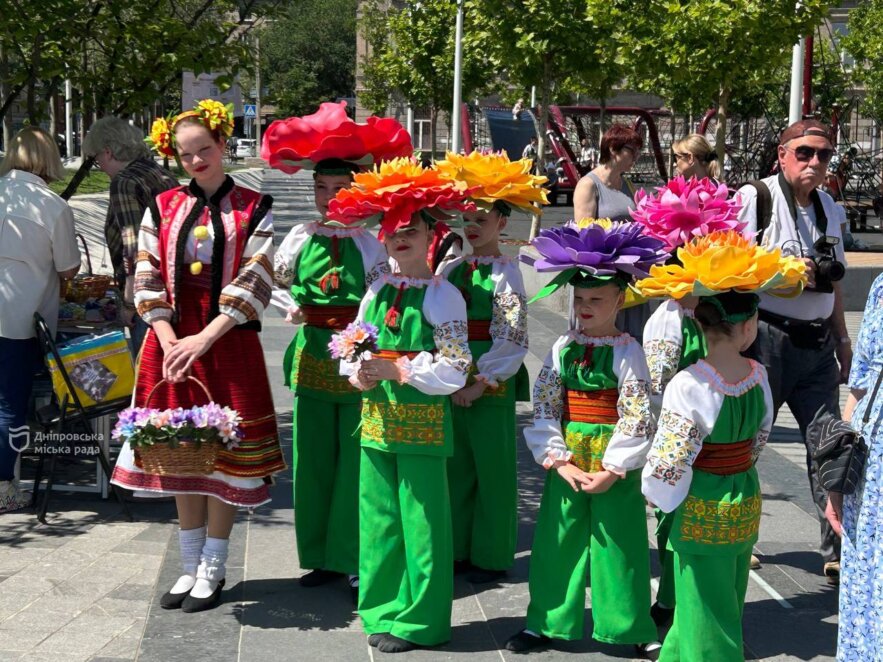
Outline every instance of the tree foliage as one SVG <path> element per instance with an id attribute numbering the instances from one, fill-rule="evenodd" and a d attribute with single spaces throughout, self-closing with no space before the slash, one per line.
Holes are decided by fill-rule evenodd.
<path id="1" fill-rule="evenodd" d="M 854 76 L 864 85 L 865 95 L 862 105 L 862 110 L 879 123 L 883 122 L 883 0 L 864 0 L 849 12 L 848 34 L 842 38 L 841 45 L 855 60 Z"/>
<path id="2" fill-rule="evenodd" d="M 453 102 L 456 5 L 455 0 L 425 0 L 404 2 L 399 8 L 384 0 L 368 0 L 363 8 L 362 24 L 370 52 L 363 66 L 364 88 L 361 99 L 375 113 L 384 113 L 392 96 L 400 96 L 413 108 L 429 108 L 432 151 L 436 148 L 435 127 L 438 111 L 451 109 Z M 491 76 L 480 49 L 464 42 L 462 57 L 462 96 L 468 98 L 480 90 Z M 471 13 L 467 12 L 463 32 L 469 34 L 473 29 Z"/>
<path id="3" fill-rule="evenodd" d="M 262 80 L 268 89 L 268 101 L 275 104 L 280 116 L 302 115 L 314 111 L 320 103 L 344 96 L 352 96 L 355 81 L 356 31 L 357 0 L 304 0 L 290 7 L 261 34 Z"/>

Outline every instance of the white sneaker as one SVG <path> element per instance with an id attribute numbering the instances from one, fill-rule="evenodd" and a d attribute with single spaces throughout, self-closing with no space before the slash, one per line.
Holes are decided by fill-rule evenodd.
<path id="1" fill-rule="evenodd" d="M 0 481 L 0 513 L 11 512 L 30 506 L 31 497 L 31 493 L 20 491 L 17 481 Z"/>

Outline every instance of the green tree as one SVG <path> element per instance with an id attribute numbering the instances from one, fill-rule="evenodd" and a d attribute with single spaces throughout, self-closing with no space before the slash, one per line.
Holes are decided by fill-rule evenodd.
<path id="1" fill-rule="evenodd" d="M 436 126 L 439 111 L 452 109 L 453 99 L 454 30 L 458 4 L 453 0 L 424 0 L 407 2 L 400 8 L 394 6 L 387 0 L 369 0 L 363 7 L 361 22 L 371 51 L 363 64 L 364 84 L 363 102 L 373 111 L 379 113 L 385 112 L 391 96 L 398 95 L 415 108 L 428 108 L 430 113 L 430 138 L 433 157 L 437 149 Z M 482 89 L 489 72 L 479 49 L 464 43 L 462 58 L 462 98 L 468 98 Z M 472 30 L 471 15 L 467 12 L 463 30 L 468 33 Z"/>
<path id="2" fill-rule="evenodd" d="M 863 84 L 865 93 L 861 108 L 863 112 L 876 120 L 878 124 L 883 123 L 883 0 L 865 0 L 850 11 L 848 25 L 848 34 L 842 38 L 841 45 L 855 60 L 854 75 L 857 81 Z"/>
<path id="3" fill-rule="evenodd" d="M 468 43 L 487 54 L 502 82 L 524 90 L 536 86 L 539 92 L 539 151 L 541 163 L 545 152 L 545 128 L 548 124 L 548 111 L 553 95 L 578 92 L 605 99 L 622 78 L 624 61 L 621 50 L 613 40 L 616 17 L 608 11 L 609 5 L 606 1 L 588 12 L 586 0 L 467 0 L 467 9 L 475 28 L 468 32 Z M 530 237 L 536 236 L 540 226 L 540 216 L 534 216 Z"/>
<path id="4" fill-rule="evenodd" d="M 697 110 L 712 102 L 717 107 L 717 127 L 716 140 L 719 157 L 723 159 L 728 116 L 734 99 L 759 94 L 776 71 L 788 61 L 793 45 L 801 36 L 811 33 L 835 3 L 830 0 L 675 0 L 586 0 L 591 8 L 613 4 L 622 11 L 618 42 L 629 46 L 623 57 L 629 61 L 631 82 L 638 87 L 662 95 L 673 108 Z"/>
<path id="5" fill-rule="evenodd" d="M 268 89 L 268 101 L 276 105 L 280 116 L 302 115 L 314 111 L 320 103 L 353 94 L 355 81 L 356 23 L 357 0 L 304 0 L 289 8 L 261 34 L 262 78 Z"/>

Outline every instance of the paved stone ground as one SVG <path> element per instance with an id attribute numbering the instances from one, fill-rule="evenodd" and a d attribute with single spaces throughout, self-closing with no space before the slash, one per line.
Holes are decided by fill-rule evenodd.
<path id="1" fill-rule="evenodd" d="M 48 525 L 40 525 L 28 511 L 0 516 L 0 660 L 81 660 L 162 662 L 208 660 L 352 661 L 390 658 L 368 647 L 344 582 L 305 591 L 294 579 L 300 575 L 294 539 L 290 476 L 280 476 L 271 504 L 239 516 L 232 535 L 227 588 L 220 608 L 194 616 L 158 609 L 158 599 L 179 574 L 173 503 L 150 501 L 131 504 L 135 522 L 122 520 L 117 503 L 82 495 L 58 494 L 52 500 Z M 816 549 L 818 526 L 805 477 L 804 452 L 789 414 L 784 409 L 772 439 L 759 464 L 765 499 L 758 552 L 765 565 L 750 578 L 744 622 L 747 657 L 760 660 L 833 660 L 836 634 L 836 590 L 825 586 Z M 398 656 L 398 660 L 513 660 L 518 657 L 498 649 L 522 625 L 528 599 L 527 578 L 533 525 L 544 475 L 519 443 L 520 528 L 516 566 L 504 583 L 480 590 L 457 578 L 453 638 L 445 647 Z M 266 316 L 262 338 L 286 451 L 290 459 L 290 396 L 281 384 L 281 360 L 293 331 L 274 310 Z M 294 222 L 312 216 L 307 174 L 289 179 L 270 172 L 263 187 L 276 198 L 275 212 L 279 241 Z M 564 325 L 562 318 L 543 306 L 533 306 L 530 319 L 532 349 L 526 364 L 535 376 L 543 356 Z M 631 659 L 631 648 L 598 644 L 588 638 L 533 656 L 537 660 Z M 517 240 L 527 234 L 527 221 L 514 219 L 508 233 Z M 567 210 L 550 209 L 548 219 L 565 218 Z M 849 323 L 855 335 L 860 313 L 849 313 Z M 518 412 L 523 425 L 530 413 L 523 405 Z M 590 632 L 591 618 L 588 610 L 586 632 Z M 648 516 L 648 536 L 652 531 L 652 517 Z"/>

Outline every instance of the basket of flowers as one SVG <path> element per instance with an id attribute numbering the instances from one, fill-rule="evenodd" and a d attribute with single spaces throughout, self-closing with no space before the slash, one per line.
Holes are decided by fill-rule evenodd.
<path id="1" fill-rule="evenodd" d="M 232 449 L 238 445 L 242 435 L 239 425 L 241 418 L 235 410 L 214 403 L 208 390 L 202 382 L 192 376 L 187 379 L 194 381 L 204 392 L 208 400 L 208 404 L 188 408 L 160 409 L 150 407 L 151 400 L 159 387 L 170 383 L 165 380 L 158 382 L 150 392 L 143 407 L 132 407 L 122 411 L 112 435 L 114 439 L 127 441 L 134 451 L 137 465 L 145 472 L 156 475 L 207 475 L 213 472 L 218 455 L 222 448 Z"/>

